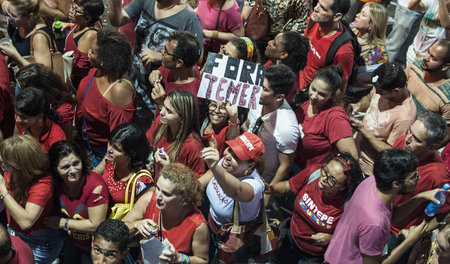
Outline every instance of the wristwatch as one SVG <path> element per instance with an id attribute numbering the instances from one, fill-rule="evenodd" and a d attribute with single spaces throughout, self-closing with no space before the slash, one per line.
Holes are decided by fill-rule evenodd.
<path id="1" fill-rule="evenodd" d="M 71 218 L 66 218 L 66 220 L 65 220 L 63 229 L 64 231 L 68 231 L 69 230 L 68 223 L 70 219 Z"/>

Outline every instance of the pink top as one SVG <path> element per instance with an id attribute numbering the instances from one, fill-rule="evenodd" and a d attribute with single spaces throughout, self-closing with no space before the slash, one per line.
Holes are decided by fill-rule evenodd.
<path id="1" fill-rule="evenodd" d="M 239 7 L 236 1 L 234 0 L 233 6 L 231 8 L 221 11 L 219 24 L 218 29 L 219 32 L 231 32 L 237 29 L 242 25 L 242 21 Z M 218 16 L 219 10 L 211 6 L 208 0 L 199 0 L 197 11 L 197 14 L 200 20 L 203 29 L 211 30 L 215 30 Z M 224 44 L 228 41 L 221 41 L 215 40 L 210 50 L 214 52 L 218 52 L 221 44 Z M 206 47 L 210 42 L 210 38 L 204 38 L 204 44 Z"/>

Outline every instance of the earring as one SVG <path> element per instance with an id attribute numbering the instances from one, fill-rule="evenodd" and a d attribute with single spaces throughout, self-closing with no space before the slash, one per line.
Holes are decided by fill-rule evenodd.
<path id="1" fill-rule="evenodd" d="M 244 171 L 244 175 L 248 175 L 249 173 L 248 169 L 247 169 Z"/>

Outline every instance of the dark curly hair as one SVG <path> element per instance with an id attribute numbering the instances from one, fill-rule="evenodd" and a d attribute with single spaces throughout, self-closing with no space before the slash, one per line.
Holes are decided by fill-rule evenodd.
<path id="1" fill-rule="evenodd" d="M 74 0 L 73 2 L 78 5 L 80 5 L 83 9 L 83 15 L 87 20 L 88 18 L 88 24 L 89 26 L 93 26 L 99 19 L 99 17 L 103 14 L 104 10 L 104 5 L 102 0 Z"/>
<path id="2" fill-rule="evenodd" d="M 57 169 L 60 161 L 64 158 L 69 156 L 70 154 L 74 154 L 77 158 L 81 159 L 82 167 L 81 175 L 84 180 L 89 173 L 91 169 L 91 165 L 88 153 L 86 148 L 81 145 L 68 141 L 63 140 L 57 142 L 51 146 L 48 153 L 50 170 L 54 180 L 57 183 L 62 183 L 62 180 L 59 174 Z"/>
<path id="3" fill-rule="evenodd" d="M 377 160 L 375 161 L 373 170 L 376 182 L 376 186 L 380 191 L 385 192 L 392 190 L 392 183 L 395 181 L 401 181 L 405 180 L 406 176 L 417 169 L 418 163 L 416 156 L 404 150 L 396 149 L 387 149 L 383 150 Z"/>
<path id="4" fill-rule="evenodd" d="M 333 94 L 336 93 L 339 88 L 341 84 L 343 72 L 342 67 L 339 65 L 333 65 L 326 67 L 319 70 L 315 75 L 313 79 L 317 79 L 322 81 L 329 85 L 329 87 Z"/>
<path id="5" fill-rule="evenodd" d="M 309 39 L 295 31 L 287 31 L 282 33 L 282 41 L 283 51 L 288 53 L 288 57 L 281 62 L 288 66 L 296 73 L 300 72 L 306 65 L 307 59 L 307 55 L 310 49 Z"/>
<path id="6" fill-rule="evenodd" d="M 148 161 L 148 157 L 150 154 L 150 148 L 149 143 L 145 134 L 140 128 L 133 124 L 127 123 L 118 126 L 112 130 L 110 138 L 110 142 L 118 142 L 121 146 L 123 151 L 126 155 L 130 157 L 129 170 L 133 172 L 137 172 L 142 169 L 145 168 Z"/>
<path id="7" fill-rule="evenodd" d="M 190 67 L 196 64 L 201 54 L 201 47 L 197 37 L 190 32 L 186 31 L 177 31 L 172 35 L 171 35 L 168 41 L 175 40 L 177 44 L 173 54 L 174 59 L 177 58 L 181 59 L 184 63 L 184 67 Z"/>
<path id="8" fill-rule="evenodd" d="M 93 235 L 95 241 L 97 239 L 102 239 L 108 242 L 111 242 L 117 245 L 120 251 L 122 252 L 126 250 L 128 246 L 129 234 L 129 229 L 123 221 L 115 219 L 107 219 L 100 224 L 95 231 Z"/>
<path id="9" fill-rule="evenodd" d="M 50 108 L 49 104 L 45 98 L 43 92 L 36 88 L 31 87 L 24 90 L 20 92 L 15 99 L 15 108 L 24 114 L 30 117 L 36 116 L 42 113 L 44 117 L 49 119 L 57 123 L 59 119 L 58 113 L 54 109 Z"/>
<path id="10" fill-rule="evenodd" d="M 120 77 L 130 69 L 132 61 L 132 56 L 131 47 L 129 42 L 123 34 L 110 30 L 103 29 L 98 32 L 97 36 L 98 56 L 102 64 L 101 68 L 106 74 L 111 75 L 116 78 Z"/>
<path id="11" fill-rule="evenodd" d="M 264 77 L 269 81 L 270 87 L 274 92 L 274 94 L 283 94 L 286 96 L 289 94 L 293 87 L 296 79 L 293 71 L 288 66 L 283 64 L 278 64 L 280 65 L 275 65 L 266 67 Z"/>
<path id="12" fill-rule="evenodd" d="M 70 89 L 64 81 L 49 68 L 41 64 L 37 63 L 33 63 L 25 66 L 19 70 L 16 74 L 16 79 L 22 90 L 23 89 L 33 87 L 43 92 L 43 95 L 49 104 L 50 104 L 55 108 L 65 103 L 68 103 L 72 105 L 76 105 L 76 101 L 72 96 Z"/>

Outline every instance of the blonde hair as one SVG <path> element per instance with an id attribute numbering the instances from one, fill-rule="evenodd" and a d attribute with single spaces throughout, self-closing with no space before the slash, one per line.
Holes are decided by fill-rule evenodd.
<path id="1" fill-rule="evenodd" d="M 20 13 L 21 11 L 20 15 L 25 15 L 33 13 L 35 15 L 37 15 L 39 10 L 39 5 L 40 1 L 38 0 L 9 0 L 10 4 L 14 6 Z"/>
<path id="2" fill-rule="evenodd" d="M 9 185 L 9 189 L 13 191 L 13 196 L 18 203 L 26 203 L 29 188 L 46 173 L 48 169 L 48 158 L 37 139 L 29 135 L 18 135 L 8 138 L 0 143 L 0 155 L 5 162 L 14 168 Z"/>
<path id="3" fill-rule="evenodd" d="M 171 162 L 174 162 L 180 151 L 182 146 L 189 135 L 194 132 L 199 134 L 199 114 L 197 102 L 195 96 L 191 93 L 187 91 L 181 90 L 177 90 L 169 93 L 168 97 L 171 104 L 179 116 L 181 117 L 180 126 L 176 135 L 175 141 L 171 144 L 167 152 L 169 156 Z M 169 132 L 168 130 L 169 128 L 166 124 L 162 124 L 155 133 L 154 142 L 153 146 L 156 146 L 159 140 Z"/>
<path id="4" fill-rule="evenodd" d="M 370 26 L 371 28 L 368 33 L 368 42 L 373 45 L 385 45 L 386 32 L 387 22 L 388 16 L 387 9 L 382 5 L 378 3 L 367 3 L 364 5 L 369 7 Z"/>
<path id="5" fill-rule="evenodd" d="M 193 207 L 197 207 L 200 206 L 202 199 L 202 191 L 200 183 L 196 178 L 192 170 L 186 166 L 180 163 L 170 163 L 161 170 L 160 177 L 163 177 L 171 182 L 176 185 L 175 191 L 183 196 L 185 203 Z"/>

